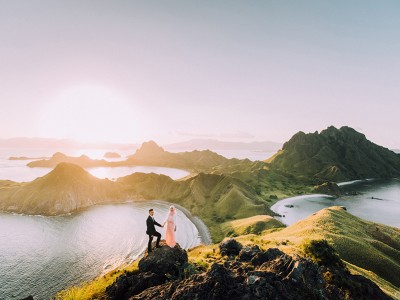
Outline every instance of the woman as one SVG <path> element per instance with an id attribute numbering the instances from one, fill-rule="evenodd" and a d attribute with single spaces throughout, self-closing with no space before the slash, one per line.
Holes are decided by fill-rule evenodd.
<path id="1" fill-rule="evenodd" d="M 174 206 L 170 206 L 168 214 L 166 220 L 163 224 L 163 227 L 166 223 L 166 242 L 168 246 L 173 247 L 176 245 L 175 235 L 176 229 L 176 210 Z"/>

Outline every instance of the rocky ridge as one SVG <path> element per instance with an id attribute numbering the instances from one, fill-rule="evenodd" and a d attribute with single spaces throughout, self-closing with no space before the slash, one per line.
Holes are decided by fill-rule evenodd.
<path id="1" fill-rule="evenodd" d="M 125 274 L 119 277 L 114 284 L 107 288 L 106 299 L 268 299 L 383 299 L 392 299 L 381 291 L 379 287 L 371 281 L 360 275 L 352 275 L 340 260 L 326 261 L 319 263 L 297 255 L 291 256 L 276 248 L 270 248 L 265 251 L 260 249 L 257 245 L 243 246 L 235 240 L 229 239 L 220 244 L 220 253 L 225 255 L 220 261 L 213 263 L 207 272 L 196 266 L 189 274 L 183 275 L 188 268 L 186 252 L 179 247 L 171 248 L 164 246 L 144 257 L 139 263 L 139 271 L 135 273 Z"/>
<path id="2" fill-rule="evenodd" d="M 368 140 L 364 135 L 349 127 L 344 126 L 339 129 L 331 126 L 321 132 L 310 133 L 298 132 L 287 142 L 283 146 L 279 152 L 267 161 L 273 169 L 282 171 L 300 178 L 319 183 L 326 181 L 334 181 L 336 182 L 370 178 L 391 178 L 400 176 L 400 156 L 387 148 L 377 145 Z"/>

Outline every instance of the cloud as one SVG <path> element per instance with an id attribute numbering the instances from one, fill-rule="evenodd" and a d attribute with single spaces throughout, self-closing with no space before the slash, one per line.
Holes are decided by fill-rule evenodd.
<path id="1" fill-rule="evenodd" d="M 229 139 L 240 140 L 247 139 L 251 139 L 255 136 L 247 132 L 240 132 L 242 131 L 236 132 L 215 133 L 197 133 L 181 131 L 176 131 L 177 135 L 181 136 L 185 136 L 193 138 L 208 138 Z"/>

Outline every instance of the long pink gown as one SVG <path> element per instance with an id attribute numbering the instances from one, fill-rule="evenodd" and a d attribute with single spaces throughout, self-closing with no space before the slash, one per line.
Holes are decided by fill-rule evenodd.
<path id="1" fill-rule="evenodd" d="M 168 216 L 166 222 L 166 242 L 168 246 L 173 247 L 176 245 L 175 234 L 175 225 L 176 227 L 175 218 L 175 214 L 168 214 Z"/>

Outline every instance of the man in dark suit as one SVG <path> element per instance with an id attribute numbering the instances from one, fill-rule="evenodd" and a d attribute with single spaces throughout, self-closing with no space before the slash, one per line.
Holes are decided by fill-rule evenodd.
<path id="1" fill-rule="evenodd" d="M 156 231 L 155 226 L 156 225 L 160 227 L 164 227 L 158 223 L 154 220 L 154 210 L 152 209 L 149 210 L 149 215 L 146 221 L 147 228 L 146 232 L 149 236 L 148 248 L 148 252 L 149 254 L 152 250 L 151 247 L 152 241 L 154 236 L 157 236 L 156 246 L 157 248 L 161 247 L 159 244 L 161 238 L 161 234 L 160 233 Z"/>

